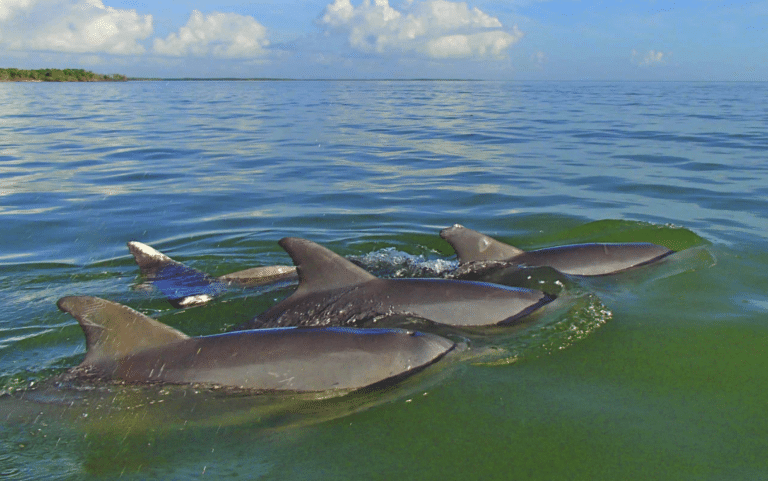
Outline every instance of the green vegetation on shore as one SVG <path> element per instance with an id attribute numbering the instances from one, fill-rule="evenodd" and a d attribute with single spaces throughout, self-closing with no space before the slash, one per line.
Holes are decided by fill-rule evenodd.
<path id="1" fill-rule="evenodd" d="M 128 80 L 126 76 L 121 74 L 103 75 L 80 69 L 49 69 L 27 70 L 12 68 L 0 68 L 0 81 L 42 81 L 65 82 L 84 82 L 107 81 L 123 81 Z"/>

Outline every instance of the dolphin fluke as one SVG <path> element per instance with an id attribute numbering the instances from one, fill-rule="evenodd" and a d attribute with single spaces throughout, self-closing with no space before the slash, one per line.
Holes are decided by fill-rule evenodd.
<path id="1" fill-rule="evenodd" d="M 658 261 L 674 253 L 665 247 L 650 243 L 599 243 L 568 245 L 541 249 L 527 252 L 496 240 L 485 235 L 457 224 L 441 231 L 440 236 L 448 242 L 456 251 L 460 264 L 478 263 L 480 268 L 487 269 L 482 263 L 495 262 L 528 267 L 548 266 L 566 274 L 584 276 L 593 276 L 617 273 Z"/>
<path id="2" fill-rule="evenodd" d="M 202 337 L 191 337 L 118 303 L 94 297 L 64 297 L 57 302 L 58 308 L 78 319 L 86 337 L 87 354 L 78 368 L 70 372 L 75 375 L 83 371 L 103 378 L 138 383 L 161 382 L 179 384 L 201 384 L 259 390 L 309 391 L 352 390 L 408 376 L 436 361 L 455 347 L 453 342 L 436 335 L 396 329 L 306 328 L 285 328 L 242 331 Z"/>

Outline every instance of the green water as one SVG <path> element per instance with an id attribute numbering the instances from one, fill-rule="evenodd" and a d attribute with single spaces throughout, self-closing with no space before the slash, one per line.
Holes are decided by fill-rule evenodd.
<path id="1" fill-rule="evenodd" d="M 244 82 L 131 82 L 99 85 L 2 84 L 0 90 L 4 111 L 0 128 L 0 304 L 0 475 L 8 479 L 184 479 L 200 477 L 255 479 L 761 479 L 767 476 L 768 297 L 766 293 L 768 192 L 766 100 L 768 87 L 758 83 Z M 193 267 L 216 275 L 256 266 L 291 262 L 275 241 L 284 236 L 305 237 L 358 260 L 380 276 L 403 277 L 445 273 L 455 266 L 453 252 L 437 232 L 457 222 L 525 249 L 583 242 L 653 242 L 681 251 L 659 264 L 614 276 L 594 278 L 537 277 L 517 280 L 557 290 L 559 300 L 518 328 L 444 333 L 463 344 L 461 350 L 398 386 L 346 395 L 255 395 L 177 386 L 55 385 L 56 377 L 81 361 L 86 347 L 79 325 L 54 305 L 64 295 L 95 295 L 121 302 L 193 336 L 222 332 L 249 319 L 291 292 L 292 288 L 235 289 L 208 305 L 179 312 L 145 284 L 124 243 L 141 240 Z"/>

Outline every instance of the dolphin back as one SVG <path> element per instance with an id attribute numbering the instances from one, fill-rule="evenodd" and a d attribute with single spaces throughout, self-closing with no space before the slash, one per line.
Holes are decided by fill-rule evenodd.
<path id="1" fill-rule="evenodd" d="M 382 300 L 382 304 L 389 301 L 392 311 L 425 319 L 444 325 L 457 326 L 485 326 L 514 324 L 521 319 L 554 300 L 557 296 L 546 294 L 537 290 L 505 286 L 481 282 L 443 279 L 392 279 L 383 281 L 377 292 L 371 289 L 370 296 L 379 296 Z"/>
<path id="2" fill-rule="evenodd" d="M 232 283 L 246 287 L 263 285 L 285 281 L 291 281 L 297 278 L 296 268 L 294 266 L 273 265 L 252 268 L 223 275 L 218 278 L 221 282 Z"/>
<path id="3" fill-rule="evenodd" d="M 177 383 L 200 383 L 260 390 L 307 391 L 353 390 L 379 383 L 395 381 L 412 374 L 436 361 L 453 348 L 453 342 L 435 335 L 397 329 L 375 329 L 291 327 L 283 328 L 250 330 L 196 338 L 168 349 L 153 349 L 124 359 L 116 373 L 122 379 L 141 381 L 161 381 Z"/>
<path id="4" fill-rule="evenodd" d="M 408 376 L 438 360 L 455 346 L 453 342 L 436 335 L 398 329 L 292 328 L 250 330 L 193 338 L 123 305 L 96 297 L 74 296 L 60 299 L 57 304 L 59 309 L 72 315 L 80 324 L 86 336 L 87 354 L 79 367 L 105 378 L 140 383 L 204 384 L 245 389 L 303 391 L 351 390 Z"/>
<path id="5" fill-rule="evenodd" d="M 582 276 L 599 276 L 617 273 L 638 267 L 658 261 L 674 253 L 665 247 L 650 243 L 594 243 L 559 246 L 527 252 L 516 259 L 521 265 L 536 266 L 550 266 L 566 274 Z"/>
<path id="6" fill-rule="evenodd" d="M 597 243 L 568 245 L 546 248 L 527 252 L 496 240 L 488 236 L 456 224 L 441 231 L 440 235 L 453 246 L 456 251 L 460 264 L 495 261 L 513 263 L 517 265 L 530 267 L 549 266 L 565 274 L 583 276 L 597 276 L 617 273 L 655 262 L 675 252 L 665 247 L 650 243 Z"/>

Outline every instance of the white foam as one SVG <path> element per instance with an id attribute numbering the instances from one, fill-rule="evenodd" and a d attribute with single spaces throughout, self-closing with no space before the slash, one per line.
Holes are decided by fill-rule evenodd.
<path id="1" fill-rule="evenodd" d="M 386 277 L 438 277 L 447 272 L 455 270 L 458 266 L 458 262 L 441 259 L 428 259 L 423 255 L 415 255 L 400 251 L 393 247 L 389 247 L 360 256 L 351 256 L 352 259 L 360 263 L 367 269 L 373 271 L 378 275 Z"/>

